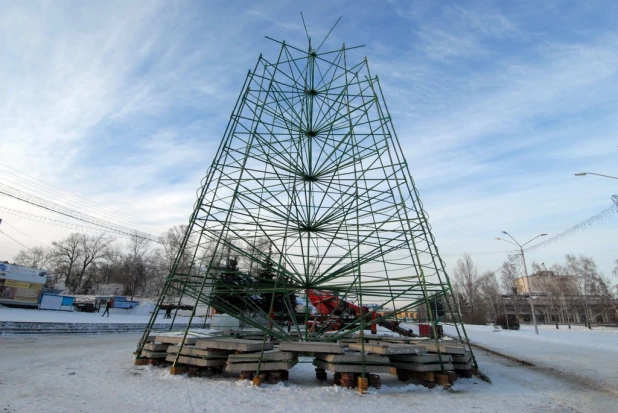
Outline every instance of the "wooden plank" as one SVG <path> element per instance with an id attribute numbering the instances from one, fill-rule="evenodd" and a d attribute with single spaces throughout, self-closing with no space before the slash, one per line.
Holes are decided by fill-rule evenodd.
<path id="1" fill-rule="evenodd" d="M 344 353 L 343 349 L 339 344 L 335 343 L 306 342 L 305 342 L 283 342 L 279 344 L 279 349 L 282 351 L 288 351 L 308 353 L 319 353 L 340 354 Z"/>
<path id="2" fill-rule="evenodd" d="M 206 349 L 218 349 L 231 350 L 245 352 L 250 352 L 263 350 L 270 350 L 274 348 L 273 344 L 269 342 L 264 343 L 259 341 L 228 338 L 204 338 L 196 340 L 195 347 Z"/>
<path id="3" fill-rule="evenodd" d="M 395 362 L 391 362 L 390 366 L 395 368 L 399 370 L 404 370 L 424 372 L 437 371 L 443 370 L 439 363 L 421 364 L 411 363 Z M 450 363 L 443 363 L 444 370 L 452 370 L 454 366 Z"/>
<path id="4" fill-rule="evenodd" d="M 269 362 L 262 362 L 260 366 L 260 371 L 284 370 L 288 370 L 298 363 L 298 359 L 294 360 L 283 361 Z M 253 371 L 258 371 L 258 362 L 253 362 L 251 363 L 233 363 L 227 364 L 226 371 L 230 372 Z"/>
<path id="5" fill-rule="evenodd" d="M 228 358 L 226 357 L 230 354 L 230 350 L 206 350 L 193 347 L 184 346 L 181 353 L 183 355 L 196 357 L 207 358 L 219 358 L 223 357 Z M 168 353 L 176 353 L 180 350 L 180 346 L 173 345 L 168 347 Z"/>
<path id="6" fill-rule="evenodd" d="M 346 364 L 330 363 L 321 360 L 315 359 L 312 363 L 317 367 L 322 368 L 329 371 L 337 373 L 362 373 L 364 367 L 360 364 Z M 390 373 L 390 366 L 386 365 L 365 365 L 365 371 L 369 373 Z"/>
<path id="7" fill-rule="evenodd" d="M 179 363 L 198 366 L 207 367 L 222 366 L 226 364 L 226 359 L 207 359 L 192 357 L 183 356 L 179 356 L 178 361 Z M 166 358 L 167 361 L 174 362 L 176 357 L 177 356 L 173 354 L 169 354 Z"/>
<path id="8" fill-rule="evenodd" d="M 389 356 L 391 361 L 400 362 L 404 362 L 421 364 L 432 363 L 439 363 L 441 357 L 437 354 L 427 353 L 420 355 L 393 355 Z M 442 357 L 442 362 L 452 362 L 452 356 L 444 354 Z"/>
<path id="9" fill-rule="evenodd" d="M 178 375 L 183 374 L 187 372 L 187 366 L 172 366 L 170 369 L 170 374 L 174 375 Z"/>
<path id="10" fill-rule="evenodd" d="M 285 361 L 297 359 L 297 353 L 293 352 L 285 352 L 277 350 L 270 350 L 270 351 L 250 353 L 232 354 L 228 358 L 229 363 L 254 362 L 260 360 L 260 356 L 262 356 L 262 362 L 267 361 Z"/>
<path id="11" fill-rule="evenodd" d="M 363 355 L 350 355 L 346 354 L 342 355 L 334 354 L 319 354 L 315 356 L 320 360 L 336 364 L 361 364 L 363 361 Z M 389 365 L 389 358 L 384 356 L 378 355 L 365 355 L 365 364 L 379 364 Z"/>

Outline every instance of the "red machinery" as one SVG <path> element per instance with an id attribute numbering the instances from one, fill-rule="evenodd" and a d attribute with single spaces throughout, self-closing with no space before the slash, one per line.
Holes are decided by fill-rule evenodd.
<path id="1" fill-rule="evenodd" d="M 316 309 L 320 319 L 316 318 L 315 322 L 307 323 L 312 327 L 318 325 L 322 326 L 326 325 L 327 329 L 333 331 L 339 330 L 350 324 L 358 322 L 361 315 L 361 309 L 357 306 L 330 293 L 321 290 L 309 289 L 307 293 L 309 300 Z M 382 315 L 363 306 L 362 313 L 365 316 L 366 322 L 370 323 L 372 334 L 376 334 L 378 325 L 405 336 L 414 336 L 412 330 L 405 329 L 399 326 L 399 322 L 395 320 L 385 320 L 378 322 L 374 321 Z"/>

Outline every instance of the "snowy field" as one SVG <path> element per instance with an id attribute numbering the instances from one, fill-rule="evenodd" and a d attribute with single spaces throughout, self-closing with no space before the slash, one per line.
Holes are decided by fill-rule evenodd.
<path id="1" fill-rule="evenodd" d="M 196 378 L 169 375 L 169 369 L 147 366 L 133 366 L 133 354 L 140 334 L 11 336 L 0 337 L 0 412 L 8 412 L 226 412 L 242 411 L 261 412 L 390 412 L 617 412 L 618 395 L 615 389 L 618 342 L 618 331 L 610 329 L 552 331 L 544 328 L 538 338 L 525 325 L 523 330 L 494 332 L 492 327 L 469 326 L 468 331 L 472 341 L 488 347 L 535 363 L 537 367 L 527 367 L 481 350 L 475 352 L 482 371 L 491 377 L 493 385 L 477 379 L 459 379 L 449 392 L 437 387 L 431 390 L 415 385 L 407 385 L 386 374 L 381 375 L 384 386 L 365 395 L 332 385 L 332 373 L 326 385 L 317 382 L 310 358 L 290 369 L 290 380 L 287 384 L 252 386 L 249 381 L 240 381 L 235 375 L 225 375 L 213 378 Z M 590 372 L 568 366 L 582 356 L 587 360 Z M 123 317 L 143 317 L 145 323 L 149 315 L 112 315 L 109 321 L 124 322 Z M 7 313 L 16 318 L 18 313 L 0 307 L 0 320 L 6 321 Z M 67 313 L 53 321 L 65 322 L 76 314 Z M 49 312 L 31 310 L 13 310 L 44 314 Z M 95 323 L 102 318 L 91 314 Z"/>

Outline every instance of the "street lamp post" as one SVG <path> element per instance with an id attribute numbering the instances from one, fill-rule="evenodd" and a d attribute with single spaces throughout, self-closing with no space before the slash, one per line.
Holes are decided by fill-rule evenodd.
<path id="1" fill-rule="evenodd" d="M 539 237 L 548 235 L 544 233 L 539 235 L 538 235 L 525 243 L 523 245 L 518 242 L 506 231 L 502 231 L 502 233 L 509 236 L 514 242 L 501 238 L 495 238 L 497 239 L 519 247 L 522 258 L 522 261 L 524 269 L 524 274 L 528 288 L 529 294 L 529 298 L 532 316 L 535 329 L 535 333 L 538 335 L 538 328 L 532 296 L 531 284 L 529 280 L 523 247 Z"/>
<path id="2" fill-rule="evenodd" d="M 576 176 L 595 175 L 614 179 L 618 179 L 618 177 L 617 177 L 606 175 L 596 173 L 588 172 L 581 172 L 579 173 L 575 173 L 575 177 Z"/>

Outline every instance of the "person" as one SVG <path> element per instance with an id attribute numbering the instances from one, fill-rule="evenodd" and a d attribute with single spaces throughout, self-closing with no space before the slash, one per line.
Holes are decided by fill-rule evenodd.
<path id="1" fill-rule="evenodd" d="M 109 316 L 109 310 L 111 307 L 113 303 L 113 298 L 110 298 L 106 303 L 106 308 L 103 314 L 102 313 L 102 317 L 105 316 L 106 313 L 108 318 Z"/>
<path id="2" fill-rule="evenodd" d="M 288 319 L 287 326 L 287 331 L 288 333 L 292 330 L 291 329 L 293 323 L 291 319 L 289 321 Z"/>
<path id="3" fill-rule="evenodd" d="M 171 313 L 172 309 L 171 307 L 167 307 L 165 312 L 164 319 L 171 319 Z"/>

